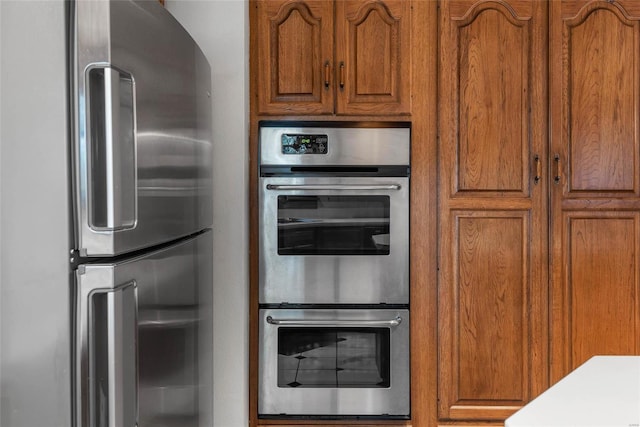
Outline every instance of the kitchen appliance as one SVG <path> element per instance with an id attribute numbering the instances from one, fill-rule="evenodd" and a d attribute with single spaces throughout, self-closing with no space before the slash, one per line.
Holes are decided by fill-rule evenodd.
<path id="1" fill-rule="evenodd" d="M 260 310 L 259 398 L 258 409 L 261 418 L 301 417 L 316 418 L 363 418 L 408 419 L 410 412 L 409 315 L 408 309 L 266 309 Z"/>
<path id="2" fill-rule="evenodd" d="M 260 166 L 259 205 L 260 209 L 259 302 L 264 304 L 409 304 L 409 195 L 410 129 L 407 123 L 298 123 L 262 122 L 260 129 Z"/>
<path id="3" fill-rule="evenodd" d="M 212 211 L 210 67 L 196 43 L 158 1 L 49 1 L 37 2 L 0 2 L 2 67 L 1 236 L 1 388 L 0 425 L 8 427 L 73 426 L 77 427 L 212 426 Z"/>
<path id="4" fill-rule="evenodd" d="M 259 340 L 258 417 L 265 419 L 293 418 L 313 419 L 410 419 L 409 292 L 409 208 L 410 130 L 408 123 L 262 122 L 259 130 L 260 142 L 259 221 L 260 226 L 259 261 Z"/>

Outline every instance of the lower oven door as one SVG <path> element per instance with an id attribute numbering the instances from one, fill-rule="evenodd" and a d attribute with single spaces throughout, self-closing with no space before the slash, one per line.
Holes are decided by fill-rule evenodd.
<path id="1" fill-rule="evenodd" d="M 351 418 L 368 418 L 409 419 L 410 410 L 409 310 L 375 309 L 265 309 L 260 311 L 259 394 L 258 410 L 260 418 Z"/>

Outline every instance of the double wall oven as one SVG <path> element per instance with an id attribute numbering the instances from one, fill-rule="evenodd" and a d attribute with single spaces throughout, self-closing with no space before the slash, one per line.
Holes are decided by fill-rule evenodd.
<path id="1" fill-rule="evenodd" d="M 410 418 L 409 317 L 409 207 L 410 127 L 405 123 L 264 122 L 260 126 L 259 243 L 259 285 L 260 321 L 258 410 L 260 418 Z"/>

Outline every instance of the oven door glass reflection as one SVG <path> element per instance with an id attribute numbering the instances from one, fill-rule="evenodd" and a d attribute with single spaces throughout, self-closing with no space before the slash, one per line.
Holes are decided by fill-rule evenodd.
<path id="1" fill-rule="evenodd" d="M 333 195 L 323 196 L 313 195 L 295 196 L 278 196 L 278 255 L 389 255 L 390 205 L 390 196 L 343 196 Z"/>
<path id="2" fill-rule="evenodd" d="M 278 331 L 278 388 L 390 388 L 390 328 L 296 328 L 280 327 Z"/>

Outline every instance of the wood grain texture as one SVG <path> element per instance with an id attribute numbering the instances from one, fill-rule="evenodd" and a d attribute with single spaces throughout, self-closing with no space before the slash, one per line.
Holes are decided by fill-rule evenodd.
<path id="1" fill-rule="evenodd" d="M 459 152 L 458 191 L 517 191 L 523 194 L 528 162 L 527 137 L 529 67 L 527 63 L 529 51 L 528 46 L 530 38 L 528 21 L 514 19 L 510 14 L 496 8 L 472 15 L 458 23 L 459 63 Z"/>
<path id="2" fill-rule="evenodd" d="M 412 61 L 411 84 L 413 101 L 411 105 L 412 127 L 410 210 L 410 246 L 411 344 L 411 417 L 413 427 L 431 427 L 437 424 L 437 359 L 438 355 L 437 346 L 438 321 L 437 312 L 437 219 L 438 215 L 437 182 L 438 159 L 437 152 L 437 33 L 437 1 L 412 1 L 412 36 L 411 41 Z"/>
<path id="3" fill-rule="evenodd" d="M 547 343 L 548 229 L 548 165 L 543 161 L 537 166 L 533 160 L 547 157 L 547 3 L 538 1 L 452 1 L 440 2 L 439 115 L 440 148 L 438 317 L 439 321 L 438 422 L 502 421 L 547 387 L 548 349 Z M 539 168 L 541 180 L 534 183 L 533 176 Z"/>
<path id="4" fill-rule="evenodd" d="M 253 54 L 258 54 L 260 64 L 254 71 L 258 74 L 257 91 L 259 115 L 348 115 L 369 116 L 408 115 L 411 111 L 411 2 L 407 0 L 257 0 L 256 22 L 252 29 L 258 33 Z"/>
<path id="5" fill-rule="evenodd" d="M 557 94 L 551 102 L 551 151 L 561 159 L 558 165 L 559 182 L 551 187 L 551 344 L 551 382 L 557 381 L 594 354 L 640 354 L 638 334 L 640 330 L 640 269 L 638 265 L 638 218 L 640 207 L 638 156 L 640 151 L 638 132 L 639 98 L 638 87 L 640 20 L 640 1 L 605 2 L 597 1 L 553 1 L 550 17 L 551 92 Z"/>
<path id="6" fill-rule="evenodd" d="M 314 79 L 316 83 L 320 78 L 318 71 L 322 69 L 314 58 L 314 48 L 318 43 L 320 22 L 308 13 L 303 14 L 299 11 L 306 12 L 305 8 L 301 7 L 290 11 L 285 20 L 272 22 L 274 40 L 272 44 L 277 46 L 277 54 L 272 57 L 272 67 L 277 69 L 277 83 L 271 94 L 275 97 L 297 95 L 312 95 L 314 91 Z"/>
<path id="7" fill-rule="evenodd" d="M 329 114 L 333 112 L 334 94 L 332 87 L 325 87 L 325 68 L 332 68 L 334 36 L 334 3 L 326 0 L 310 0 L 293 2 L 281 0 L 258 0 L 254 28 L 258 30 L 254 50 L 258 57 L 260 65 L 254 69 L 257 73 L 258 113 L 263 114 L 284 114 L 298 112 L 308 114 Z"/>
<path id="8" fill-rule="evenodd" d="M 411 37 L 411 2 L 403 0 L 368 1 L 356 0 L 336 2 L 336 75 L 338 79 L 344 73 L 343 86 L 337 85 L 336 110 L 338 114 L 408 114 L 411 110 L 411 57 L 413 51 L 410 47 Z"/>
<path id="9" fill-rule="evenodd" d="M 570 191 L 624 191 L 637 193 L 637 170 L 639 149 L 637 124 L 638 110 L 638 72 L 637 55 L 628 54 L 639 50 L 638 39 L 640 24 L 626 19 L 614 9 L 597 9 L 585 16 L 566 22 L 564 29 L 567 53 L 566 62 L 568 85 L 569 144 Z"/>
<path id="10" fill-rule="evenodd" d="M 571 351 L 571 368 L 575 369 L 595 354 L 632 354 L 636 351 L 638 336 L 629 332 L 636 330 L 637 317 L 636 306 L 638 286 L 638 265 L 639 215 L 635 213 L 612 216 L 580 218 L 570 215 L 567 220 L 570 252 L 568 258 L 570 306 L 566 308 L 570 314 Z"/>
<path id="11" fill-rule="evenodd" d="M 554 369 L 559 369 L 556 364 L 562 366 L 568 373 L 594 355 L 611 354 L 640 354 L 640 340 L 637 333 L 640 322 L 640 304 L 639 300 L 640 278 L 638 268 L 640 212 L 583 211 L 579 212 L 564 212 L 563 217 L 563 239 L 566 243 L 562 257 L 564 282 L 554 282 L 554 307 L 553 316 L 555 349 L 552 360 Z M 563 376 L 561 372 L 554 372 L 559 377 Z"/>
<path id="12" fill-rule="evenodd" d="M 525 362 L 525 356 L 528 352 L 528 343 L 525 338 L 527 321 L 523 308 L 528 306 L 527 296 L 528 280 L 526 276 L 528 255 L 526 243 L 529 227 L 525 217 L 497 216 L 493 213 L 486 217 L 469 216 L 469 213 L 456 213 L 455 256 L 458 270 L 455 278 L 456 286 L 457 327 L 454 348 L 457 347 L 458 365 L 457 379 L 459 400 L 502 400 L 522 402 L 526 388 L 528 366 Z"/>

